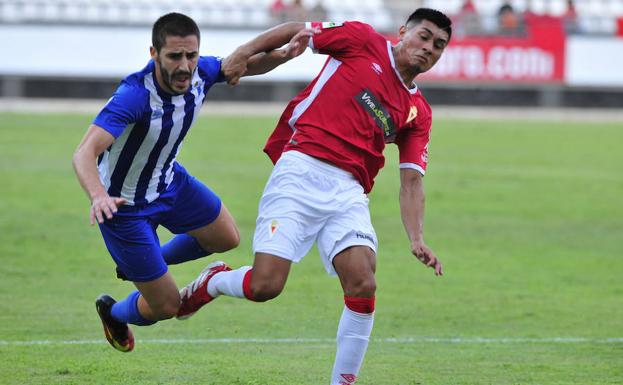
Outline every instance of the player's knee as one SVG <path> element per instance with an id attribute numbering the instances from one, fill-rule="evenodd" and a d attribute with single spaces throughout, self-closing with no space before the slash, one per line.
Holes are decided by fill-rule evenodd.
<path id="1" fill-rule="evenodd" d="M 225 251 L 233 249 L 239 246 L 240 242 L 240 235 L 238 229 L 235 228 L 229 235 L 225 241 L 224 247 L 227 249 Z"/>
<path id="2" fill-rule="evenodd" d="M 251 282 L 250 288 L 251 290 L 253 300 L 257 302 L 264 302 L 275 298 L 282 292 L 283 288 L 282 284 L 270 281 L 265 281 L 261 282 Z"/>
<path id="3" fill-rule="evenodd" d="M 371 297 L 375 295 L 376 289 L 376 283 L 373 275 L 370 277 L 364 277 L 351 281 L 345 288 L 345 295 L 353 297 Z"/>
<path id="4" fill-rule="evenodd" d="M 236 227 L 220 238 L 214 245 L 207 245 L 203 247 L 208 249 L 212 252 L 222 253 L 233 249 L 237 247 L 240 243 L 240 235 L 238 229 L 237 231 Z"/>

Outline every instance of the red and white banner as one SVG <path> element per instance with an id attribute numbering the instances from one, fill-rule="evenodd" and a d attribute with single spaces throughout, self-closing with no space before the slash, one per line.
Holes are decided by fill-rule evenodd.
<path id="1" fill-rule="evenodd" d="M 560 83 L 564 81 L 565 71 L 565 35 L 560 21 L 552 18 L 545 20 L 539 19 L 528 24 L 527 30 L 529 34 L 525 37 L 504 37 L 500 36 L 453 38 L 438 63 L 428 72 L 417 79 L 435 81 L 499 82 L 546 83 Z"/>

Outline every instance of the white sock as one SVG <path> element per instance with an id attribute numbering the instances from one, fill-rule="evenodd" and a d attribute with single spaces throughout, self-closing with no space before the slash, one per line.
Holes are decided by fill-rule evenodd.
<path id="1" fill-rule="evenodd" d="M 347 385 L 354 384 L 358 374 L 366 352 L 373 325 L 374 317 L 374 313 L 365 314 L 354 312 L 345 306 L 339 324 L 337 334 L 337 350 L 332 374 L 331 385 Z"/>
<path id="2" fill-rule="evenodd" d="M 243 290 L 243 280 L 246 273 L 253 267 L 249 266 L 244 266 L 235 270 L 218 273 L 212 277 L 208 283 L 207 288 L 208 294 L 213 297 L 216 297 L 222 294 L 228 296 L 240 298 L 245 298 Z"/>

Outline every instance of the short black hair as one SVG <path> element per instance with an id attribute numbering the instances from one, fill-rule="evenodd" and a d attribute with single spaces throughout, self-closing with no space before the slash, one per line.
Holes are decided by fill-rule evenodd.
<path id="1" fill-rule="evenodd" d="M 152 45 L 158 53 L 162 47 L 166 44 L 166 36 L 174 36 L 185 37 L 191 35 L 195 35 L 199 41 L 200 39 L 200 32 L 197 25 L 193 19 L 180 13 L 172 12 L 162 16 L 154 23 L 152 31 Z"/>
<path id="2" fill-rule="evenodd" d="M 443 13 L 437 10 L 428 8 L 419 8 L 412 13 L 408 18 L 405 25 L 414 24 L 418 24 L 424 20 L 427 20 L 438 26 L 441 29 L 448 33 L 448 42 L 452 35 L 452 21 Z"/>

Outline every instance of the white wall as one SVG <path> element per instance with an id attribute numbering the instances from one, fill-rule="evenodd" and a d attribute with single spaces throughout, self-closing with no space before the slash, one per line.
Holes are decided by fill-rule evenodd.
<path id="1" fill-rule="evenodd" d="M 150 28 L 132 28 L 47 26 L 0 25 L 0 47 L 2 47 L 2 60 L 0 60 L 0 75 L 76 76 L 120 78 L 143 68 L 150 58 L 151 32 Z M 202 29 L 201 55 L 227 56 L 239 45 L 251 39 L 262 31 L 222 31 Z M 300 58 L 285 64 L 268 74 L 247 79 L 264 80 L 310 80 L 321 68 L 326 57 L 312 54 L 308 49 Z"/>
<path id="2" fill-rule="evenodd" d="M 578 86 L 615 86 L 619 87 L 623 86 L 623 38 L 599 38 L 587 36 L 585 37 L 580 36 L 567 39 L 566 72 L 566 81 L 569 85 Z"/>

